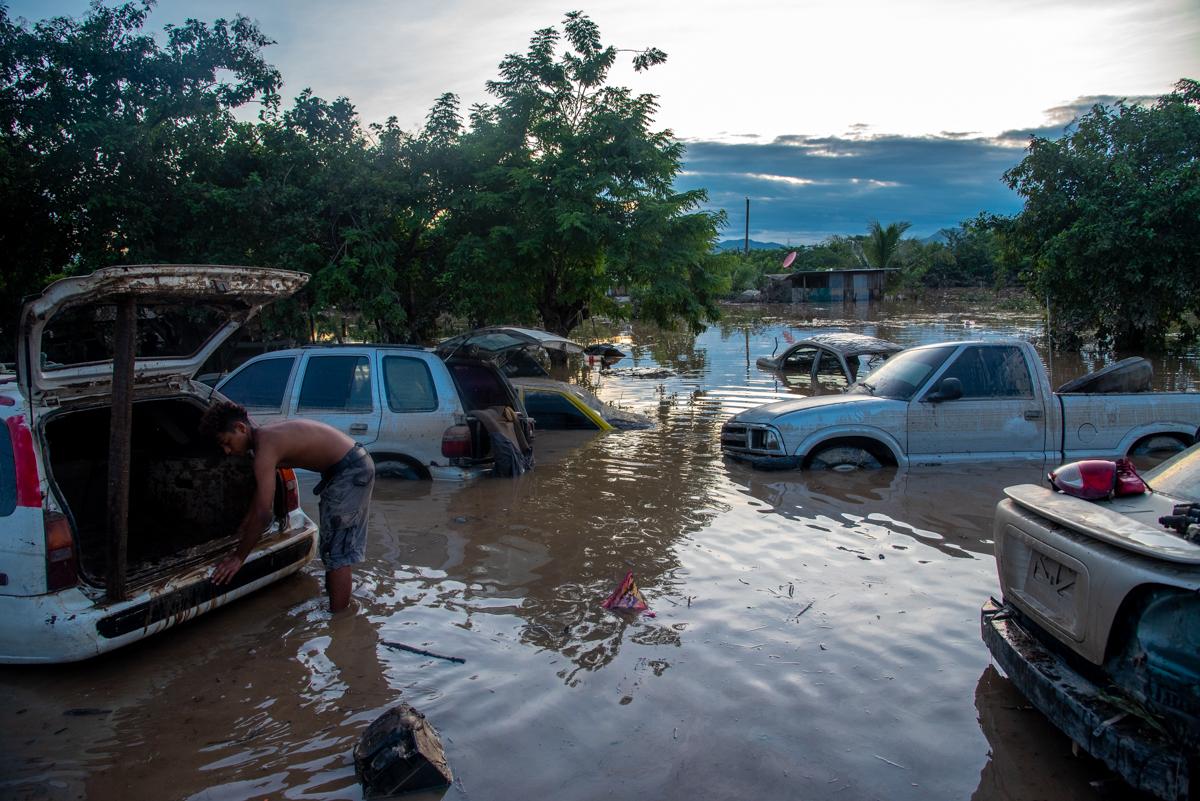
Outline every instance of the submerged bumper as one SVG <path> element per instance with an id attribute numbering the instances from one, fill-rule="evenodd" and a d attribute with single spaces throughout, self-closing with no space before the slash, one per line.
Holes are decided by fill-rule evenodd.
<path id="1" fill-rule="evenodd" d="M 802 457 L 781 455 L 763 455 L 727 450 L 723 450 L 723 454 L 727 457 L 740 462 L 751 465 L 754 469 L 765 470 L 788 470 L 801 468 L 803 461 Z"/>
<path id="2" fill-rule="evenodd" d="M 200 564 L 185 575 L 143 589 L 125 601 L 111 602 L 92 599 L 78 587 L 39 596 L 0 596 L 0 663 L 60 663 L 87 659 L 166 630 L 206 612 L 216 609 L 300 570 L 316 551 L 317 528 L 307 517 L 302 527 L 284 539 L 255 551 L 228 585 L 217 587 L 208 579 L 213 563 Z"/>
<path id="3" fill-rule="evenodd" d="M 1171 801 L 1200 798 L 1200 754 L 1169 739 L 1124 707 L 1113 704 L 1112 687 L 1105 692 L 1040 643 L 1014 616 L 1011 607 L 990 601 L 981 610 L 982 636 L 993 656 L 1010 679 L 1038 710 L 1084 750 L 1104 763 L 1134 787 Z"/>

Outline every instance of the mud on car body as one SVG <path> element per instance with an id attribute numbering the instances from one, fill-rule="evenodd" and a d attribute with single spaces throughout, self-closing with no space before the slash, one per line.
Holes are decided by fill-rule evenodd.
<path id="1" fill-rule="evenodd" d="M 230 551 L 254 486 L 249 461 L 230 460 L 197 434 L 199 421 L 214 393 L 190 378 L 210 354 L 263 304 L 299 290 L 308 276 L 290 271 L 199 265 L 144 265 L 110 268 L 56 282 L 23 308 L 17 370 L 0 377 L 0 662 L 63 662 L 87 658 L 160 632 L 298 571 L 314 553 L 316 526 L 301 510 L 296 479 L 290 470 L 278 470 L 273 523 L 232 582 L 217 588 L 207 577 L 216 561 Z M 109 546 L 109 440 L 113 406 L 113 354 L 118 304 L 132 298 L 136 309 L 126 549 L 123 558 Z"/>
<path id="2" fill-rule="evenodd" d="M 1002 602 L 988 601 L 981 613 L 982 638 L 1006 674 L 1031 702 L 1076 743 L 1138 788 L 1172 801 L 1200 796 L 1200 543 L 1159 524 L 1159 518 L 1172 515 L 1176 506 L 1200 502 L 1200 446 L 1194 446 L 1143 474 L 1152 492 L 1092 502 L 1033 485 L 1010 486 L 996 510 L 993 531 Z"/>
<path id="3" fill-rule="evenodd" d="M 453 356 L 444 359 L 430 349 L 409 345 L 350 344 L 296 348 L 269 352 L 249 360 L 217 383 L 217 391 L 246 407 L 256 422 L 262 424 L 299 417 L 318 420 L 346 433 L 370 452 L 381 475 L 419 479 L 463 480 L 478 477 L 493 467 L 489 433 L 474 415 L 475 410 L 496 406 L 514 408 L 531 436 L 532 426 L 513 387 L 495 366 L 477 358 Z"/>

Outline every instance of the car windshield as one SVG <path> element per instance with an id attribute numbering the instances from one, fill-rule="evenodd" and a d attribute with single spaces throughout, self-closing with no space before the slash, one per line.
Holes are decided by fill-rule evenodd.
<path id="1" fill-rule="evenodd" d="M 854 391 L 900 400 L 909 400 L 925 381 L 946 359 L 955 349 L 956 345 L 949 345 L 902 352 L 892 357 L 870 374 L 869 379 L 856 384 Z"/>
<path id="2" fill-rule="evenodd" d="M 1200 500 L 1200 444 L 1196 444 L 1156 466 L 1142 475 L 1144 479 L 1153 490 L 1178 498 L 1195 502 Z"/>

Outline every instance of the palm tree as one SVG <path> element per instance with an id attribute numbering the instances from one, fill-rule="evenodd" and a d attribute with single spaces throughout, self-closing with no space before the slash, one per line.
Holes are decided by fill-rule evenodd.
<path id="1" fill-rule="evenodd" d="M 864 242 L 863 246 L 868 262 L 876 268 L 886 268 L 897 251 L 902 234 L 912 226 L 910 222 L 898 222 L 889 224 L 886 228 L 882 227 L 878 221 L 871 221 L 867 238 Z"/>

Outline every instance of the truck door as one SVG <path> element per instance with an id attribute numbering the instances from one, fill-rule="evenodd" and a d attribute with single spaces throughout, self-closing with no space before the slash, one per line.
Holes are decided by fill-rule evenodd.
<path id="1" fill-rule="evenodd" d="M 295 398 L 294 416 L 316 419 L 342 431 L 360 444 L 369 445 L 378 439 L 381 415 L 371 357 L 368 351 L 348 351 L 340 349 L 333 353 L 308 352 L 304 356 L 299 390 Z"/>
<path id="2" fill-rule="evenodd" d="M 1017 458 L 1042 459 L 1046 446 L 1046 416 L 1043 399 L 1038 397 L 1025 356 L 1018 346 L 981 344 L 965 347 L 933 382 L 910 403 L 908 417 L 908 444 L 910 457 L 963 454 L 970 453 L 976 458 Z M 962 383 L 962 398 L 939 401 L 930 398 L 945 378 L 956 378 Z"/>

